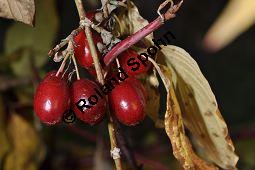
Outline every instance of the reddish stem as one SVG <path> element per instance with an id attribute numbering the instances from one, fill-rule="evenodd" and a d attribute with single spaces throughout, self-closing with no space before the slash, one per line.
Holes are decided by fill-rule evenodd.
<path id="1" fill-rule="evenodd" d="M 147 25 L 143 28 L 132 35 L 123 40 L 114 47 L 104 56 L 103 61 L 106 66 L 107 66 L 113 61 L 114 61 L 117 56 L 121 53 L 129 48 L 140 40 L 159 28 L 161 26 L 164 24 L 164 21 L 168 20 L 175 17 L 176 16 L 175 14 L 178 10 L 182 4 L 183 0 L 176 5 L 175 5 L 169 9 L 168 9 L 166 13 L 161 16 L 165 18 L 158 17 L 152 22 Z M 161 5 L 163 6 L 167 5 L 166 4 L 167 3 L 162 3 L 165 5 Z"/>
<path id="2" fill-rule="evenodd" d="M 141 40 L 141 39 L 145 37 L 151 33 L 155 30 L 157 29 L 162 25 L 163 25 L 162 19 L 159 17 L 153 21 L 143 28 L 135 33 L 131 36 L 128 37 L 119 43 L 114 47 L 104 56 L 103 61 L 104 62 L 106 66 L 110 64 L 113 60 L 114 61 L 117 56 L 121 53 L 129 48 L 134 44 Z"/>

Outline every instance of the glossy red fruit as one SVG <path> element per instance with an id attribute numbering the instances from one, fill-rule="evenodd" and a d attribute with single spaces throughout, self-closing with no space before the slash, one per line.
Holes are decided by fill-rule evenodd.
<path id="1" fill-rule="evenodd" d="M 49 72 L 48 72 L 45 77 L 44 77 L 42 81 L 47 81 L 51 79 L 57 78 L 61 78 L 62 74 L 60 72 L 58 76 L 56 76 L 57 72 L 58 71 L 54 70 Z M 66 76 L 65 77 L 66 79 Z"/>
<path id="2" fill-rule="evenodd" d="M 90 80 L 86 79 L 82 79 L 75 81 L 72 85 L 71 90 L 71 94 L 72 108 L 78 118 L 88 124 L 93 125 L 97 123 L 101 120 L 102 120 L 105 114 L 106 108 L 106 101 L 104 97 L 97 94 L 96 90 L 94 89 L 99 89 L 98 85 L 94 82 Z M 80 107 L 76 106 L 78 105 L 82 106 Z"/>
<path id="3" fill-rule="evenodd" d="M 149 69 L 151 65 L 152 64 L 148 61 L 144 62 L 144 64 L 136 57 L 139 55 L 135 50 L 130 49 L 125 51 L 118 57 L 120 64 L 120 65 L 125 71 L 129 76 L 133 76 L 138 75 L 144 73 L 146 73 Z M 147 65 L 144 65 L 145 63 Z"/>
<path id="4" fill-rule="evenodd" d="M 92 68 L 93 68 L 93 60 L 90 51 L 88 42 L 85 34 L 84 31 L 82 31 L 75 37 L 74 38 L 74 42 L 76 43 L 76 47 L 74 47 L 74 51 L 75 57 L 79 65 L 87 69 Z M 98 42 L 102 43 L 102 40 L 99 34 L 95 32 L 92 32 L 93 40 L 95 45 L 95 47 Z M 98 50 L 97 53 L 99 57 L 101 56 Z"/>
<path id="5" fill-rule="evenodd" d="M 142 91 L 143 95 L 146 101 L 147 99 L 147 93 L 145 88 L 139 79 L 132 77 L 128 78 L 127 80 L 124 80 L 130 83 L 136 88 L 138 89 L 136 90 Z"/>
<path id="6" fill-rule="evenodd" d="M 68 110 L 70 109 L 70 99 L 69 88 L 66 81 L 62 79 L 59 77 L 49 75 L 45 77 L 45 79 L 38 86 L 35 93 L 34 100 L 34 110 L 36 114 L 44 124 L 53 125 L 61 121 L 63 113 Z"/>
<path id="7" fill-rule="evenodd" d="M 145 117 L 146 97 L 145 99 L 144 89 L 143 85 L 139 82 L 132 83 L 134 82 L 130 80 L 126 81 L 115 87 L 109 95 L 110 108 L 114 113 L 118 120 L 122 123 L 126 125 L 135 125 L 142 121 Z"/>

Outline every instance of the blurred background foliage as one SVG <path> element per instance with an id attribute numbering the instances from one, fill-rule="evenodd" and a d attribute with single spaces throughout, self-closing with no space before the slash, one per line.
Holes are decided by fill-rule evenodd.
<path id="1" fill-rule="evenodd" d="M 109 153 L 109 143 L 106 120 L 94 127 L 89 126 L 77 121 L 72 126 L 62 125 L 51 127 L 42 126 L 33 115 L 33 93 L 36 85 L 42 76 L 49 70 L 57 69 L 58 65 L 47 57 L 47 52 L 58 42 L 65 37 L 78 26 L 79 18 L 73 1 L 49 0 L 40 1 L 36 0 L 36 15 L 35 28 L 6 19 L 0 19 L 0 169 L 13 170 L 21 170 L 40 169 L 44 170 L 85 169 L 113 169 Z M 255 31 L 254 26 L 221 51 L 214 53 L 207 52 L 202 45 L 202 41 L 207 31 L 227 3 L 227 0 L 215 1 L 193 0 L 185 1 L 184 5 L 176 18 L 166 24 L 154 33 L 154 37 L 158 38 L 169 30 L 174 33 L 176 39 L 171 43 L 185 49 L 194 57 L 211 86 L 216 96 L 221 112 L 227 123 L 240 160 L 237 168 L 244 170 L 255 170 L 255 117 L 254 113 L 255 107 L 254 99 L 255 93 L 255 52 L 254 43 Z M 124 127 L 125 134 L 138 162 L 143 164 L 144 169 L 174 170 L 181 169 L 173 157 L 168 139 L 163 129 L 156 129 L 151 119 L 147 118 L 142 124 L 134 127 Z M 161 1 L 145 0 L 134 0 L 145 20 L 152 21 L 157 15 L 156 10 Z M 97 0 L 85 0 L 85 8 L 89 10 L 101 7 Z"/>

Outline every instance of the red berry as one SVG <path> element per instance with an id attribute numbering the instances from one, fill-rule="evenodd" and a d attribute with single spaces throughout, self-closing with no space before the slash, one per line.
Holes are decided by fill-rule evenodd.
<path id="1" fill-rule="evenodd" d="M 143 95 L 146 101 L 147 99 L 147 93 L 145 88 L 139 79 L 132 77 L 131 77 L 126 80 L 124 81 L 128 81 L 130 83 L 136 88 L 140 91 L 142 91 Z"/>
<path id="2" fill-rule="evenodd" d="M 140 82 L 137 82 L 133 83 L 133 80 L 130 79 L 129 81 L 126 81 L 115 87 L 109 95 L 109 100 L 111 109 L 114 113 L 118 120 L 122 123 L 126 125 L 135 125 L 142 121 L 145 117 L 145 113 L 146 99 L 144 95 L 143 86 Z"/>
<path id="3" fill-rule="evenodd" d="M 104 116 L 106 108 L 106 101 L 104 97 L 97 94 L 95 90 L 99 88 L 97 84 L 94 82 L 87 79 L 76 80 L 72 85 L 71 90 L 71 94 L 72 108 L 78 118 L 88 124 L 93 125 L 99 122 Z M 80 107 L 77 106 L 79 105 Z"/>
<path id="4" fill-rule="evenodd" d="M 86 11 L 86 16 L 89 20 L 93 21 L 94 17 L 95 17 L 96 11 L 88 11 L 87 13 Z"/>
<path id="5" fill-rule="evenodd" d="M 133 76 L 138 75 L 144 73 L 146 73 L 149 69 L 151 65 L 152 64 L 148 61 L 147 61 L 144 63 L 143 63 L 136 57 L 140 54 L 137 54 L 135 50 L 130 49 L 120 54 L 119 59 L 120 65 L 125 71 L 129 76 Z M 147 65 L 144 65 L 145 64 Z"/>
<path id="6" fill-rule="evenodd" d="M 53 71 L 48 72 L 44 78 L 43 81 L 46 81 L 50 79 L 55 78 L 57 77 L 62 78 L 62 73 L 59 73 L 58 77 L 57 75 L 56 77 L 57 71 L 53 70 Z M 65 74 L 63 78 L 63 79 L 67 80 L 68 78 L 67 74 Z"/>
<path id="7" fill-rule="evenodd" d="M 38 86 L 35 93 L 34 100 L 34 110 L 37 115 L 43 123 L 50 125 L 53 125 L 61 121 L 62 116 L 65 111 L 69 110 L 70 106 L 69 88 L 66 81 L 62 79 L 60 78 L 62 77 L 54 77 L 50 75 L 49 75 L 45 77 L 45 79 Z"/>
<path id="8" fill-rule="evenodd" d="M 93 69 L 93 60 L 90 51 L 88 42 L 86 37 L 84 31 L 82 31 L 75 37 L 74 38 L 74 42 L 76 43 L 76 47 L 74 49 L 75 58 L 76 58 L 79 65 L 87 69 L 92 67 Z M 99 34 L 94 32 L 92 32 L 93 40 L 95 45 L 100 42 L 102 43 L 102 40 Z M 98 56 L 100 56 L 99 50 L 98 52 Z"/>

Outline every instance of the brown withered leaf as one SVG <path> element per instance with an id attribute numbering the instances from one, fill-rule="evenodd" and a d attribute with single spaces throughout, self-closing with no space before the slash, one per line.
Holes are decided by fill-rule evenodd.
<path id="1" fill-rule="evenodd" d="M 20 1 L 14 0 L 1 0 L 0 3 L 0 17 L 9 18 L 7 19 L 12 19 L 23 22 L 23 23 L 31 25 L 34 25 L 35 6 L 34 0 L 18 0 Z"/>
<path id="2" fill-rule="evenodd" d="M 127 10 L 123 10 L 123 12 L 119 13 L 116 18 L 117 22 L 117 29 L 120 35 L 123 36 L 127 36 L 131 35 L 136 32 L 140 30 L 149 23 L 148 21 L 141 16 L 138 10 L 138 9 L 134 3 L 130 1 L 130 2 L 128 5 L 128 6 Z M 152 33 L 150 34 L 140 41 L 140 45 L 145 48 L 150 45 L 152 44 L 153 35 Z"/>
<path id="3" fill-rule="evenodd" d="M 4 163 L 4 169 L 7 170 L 31 170 L 38 169 L 38 164 L 42 159 L 44 154 L 44 150 L 38 134 L 34 128 L 24 119 L 22 117 L 15 113 L 13 113 L 8 123 L 7 130 L 8 139 L 9 139 L 11 147 L 10 151 L 8 154 Z"/>
<path id="4" fill-rule="evenodd" d="M 238 160 L 237 156 L 234 152 L 234 147 L 228 134 L 227 126 L 218 109 L 216 100 L 214 95 L 211 89 L 209 84 L 201 72 L 196 62 L 187 52 L 182 49 L 178 47 L 169 45 L 161 50 L 162 54 L 163 55 L 159 57 L 164 57 L 167 64 L 172 74 L 171 78 L 175 92 L 176 92 L 176 96 L 180 105 L 184 123 L 194 137 L 199 146 L 204 152 L 206 156 L 206 159 L 208 159 L 222 168 L 227 169 L 234 169 Z"/>
<path id="5" fill-rule="evenodd" d="M 160 99 L 160 95 L 158 89 L 159 88 L 150 82 L 150 78 L 151 78 L 155 77 L 153 78 L 157 79 L 155 75 L 149 75 L 148 78 L 144 84 L 144 85 L 146 89 L 147 94 L 146 111 L 147 115 L 154 121 L 156 127 L 159 128 L 164 128 L 164 122 L 159 116 Z"/>
<path id="6" fill-rule="evenodd" d="M 171 141 L 174 156 L 178 159 L 182 166 L 185 170 L 192 170 L 190 169 L 202 170 L 206 169 L 209 170 L 213 170 L 218 169 L 218 168 L 200 158 L 193 150 L 188 138 L 187 138 L 185 134 L 184 125 L 182 117 L 182 112 L 180 107 L 174 90 L 171 81 L 171 72 L 169 68 L 162 66 L 161 67 L 163 73 L 164 73 L 165 77 L 165 81 L 168 81 L 169 87 L 168 86 L 167 105 L 167 109 L 165 115 L 165 129 L 167 134 Z"/>

